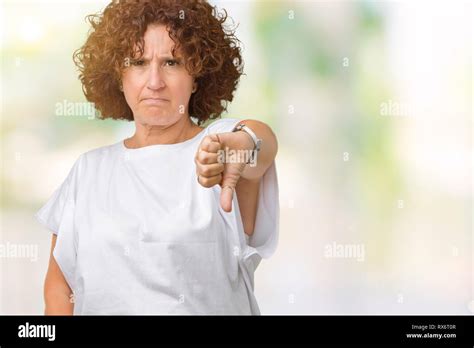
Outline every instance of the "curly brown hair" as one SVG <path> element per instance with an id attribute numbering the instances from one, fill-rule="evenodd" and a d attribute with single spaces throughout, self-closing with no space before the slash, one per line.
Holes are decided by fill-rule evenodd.
<path id="1" fill-rule="evenodd" d="M 179 52 L 184 55 L 184 66 L 198 84 L 198 89 L 191 97 L 189 103 L 189 116 L 197 118 L 199 126 L 209 119 L 218 118 L 227 108 L 227 104 L 233 100 L 233 95 L 243 71 L 243 63 L 241 55 L 240 42 L 235 36 L 235 29 L 227 28 L 224 24 L 228 16 L 224 8 L 222 13 L 203 0 L 114 0 L 101 13 L 89 15 L 85 19 L 92 25 L 84 46 L 74 52 L 73 59 L 80 72 L 79 77 L 86 100 L 95 104 L 101 119 L 111 118 L 115 119 L 134 120 L 133 113 L 120 89 L 121 72 L 125 67 L 124 62 L 128 57 L 141 58 L 144 52 L 144 35 L 149 24 L 165 24 L 175 45 L 172 54 Z"/>

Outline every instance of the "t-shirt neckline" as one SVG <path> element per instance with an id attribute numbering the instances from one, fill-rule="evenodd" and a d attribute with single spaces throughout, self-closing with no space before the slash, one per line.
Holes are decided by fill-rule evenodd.
<path id="1" fill-rule="evenodd" d="M 122 139 L 119 143 L 120 148 L 128 154 L 131 155 L 149 153 L 158 150 L 168 150 L 180 148 L 192 143 L 203 135 L 207 128 L 203 128 L 201 131 L 191 138 L 182 142 L 175 143 L 169 144 L 154 144 L 145 146 L 138 148 L 127 148 L 124 143 L 125 139 Z"/>

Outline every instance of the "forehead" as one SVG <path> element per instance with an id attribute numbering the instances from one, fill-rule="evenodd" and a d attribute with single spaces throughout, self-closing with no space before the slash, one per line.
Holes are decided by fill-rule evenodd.
<path id="1" fill-rule="evenodd" d="M 172 50 L 175 45 L 174 41 L 170 38 L 169 33 L 165 25 L 161 24 L 150 24 L 147 29 L 144 35 L 144 54 L 157 54 L 162 55 L 167 54 L 171 54 Z"/>

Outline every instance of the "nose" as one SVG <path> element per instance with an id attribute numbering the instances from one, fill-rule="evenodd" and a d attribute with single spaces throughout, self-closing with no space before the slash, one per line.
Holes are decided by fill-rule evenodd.
<path id="1" fill-rule="evenodd" d="M 150 66 L 148 81 L 147 87 L 152 90 L 157 90 L 162 88 L 166 86 L 165 82 L 162 75 L 162 71 L 160 71 L 159 65 L 155 62 L 153 62 Z"/>

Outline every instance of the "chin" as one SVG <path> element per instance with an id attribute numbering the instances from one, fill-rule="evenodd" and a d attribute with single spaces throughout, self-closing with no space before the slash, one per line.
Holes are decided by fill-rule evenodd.
<path id="1" fill-rule="evenodd" d="M 148 110 L 147 112 L 142 114 L 139 118 L 140 122 L 144 124 L 160 126 L 164 126 L 172 124 L 178 121 L 179 120 L 179 116 L 175 116 L 163 115 L 164 112 L 153 112 L 152 110 Z"/>

